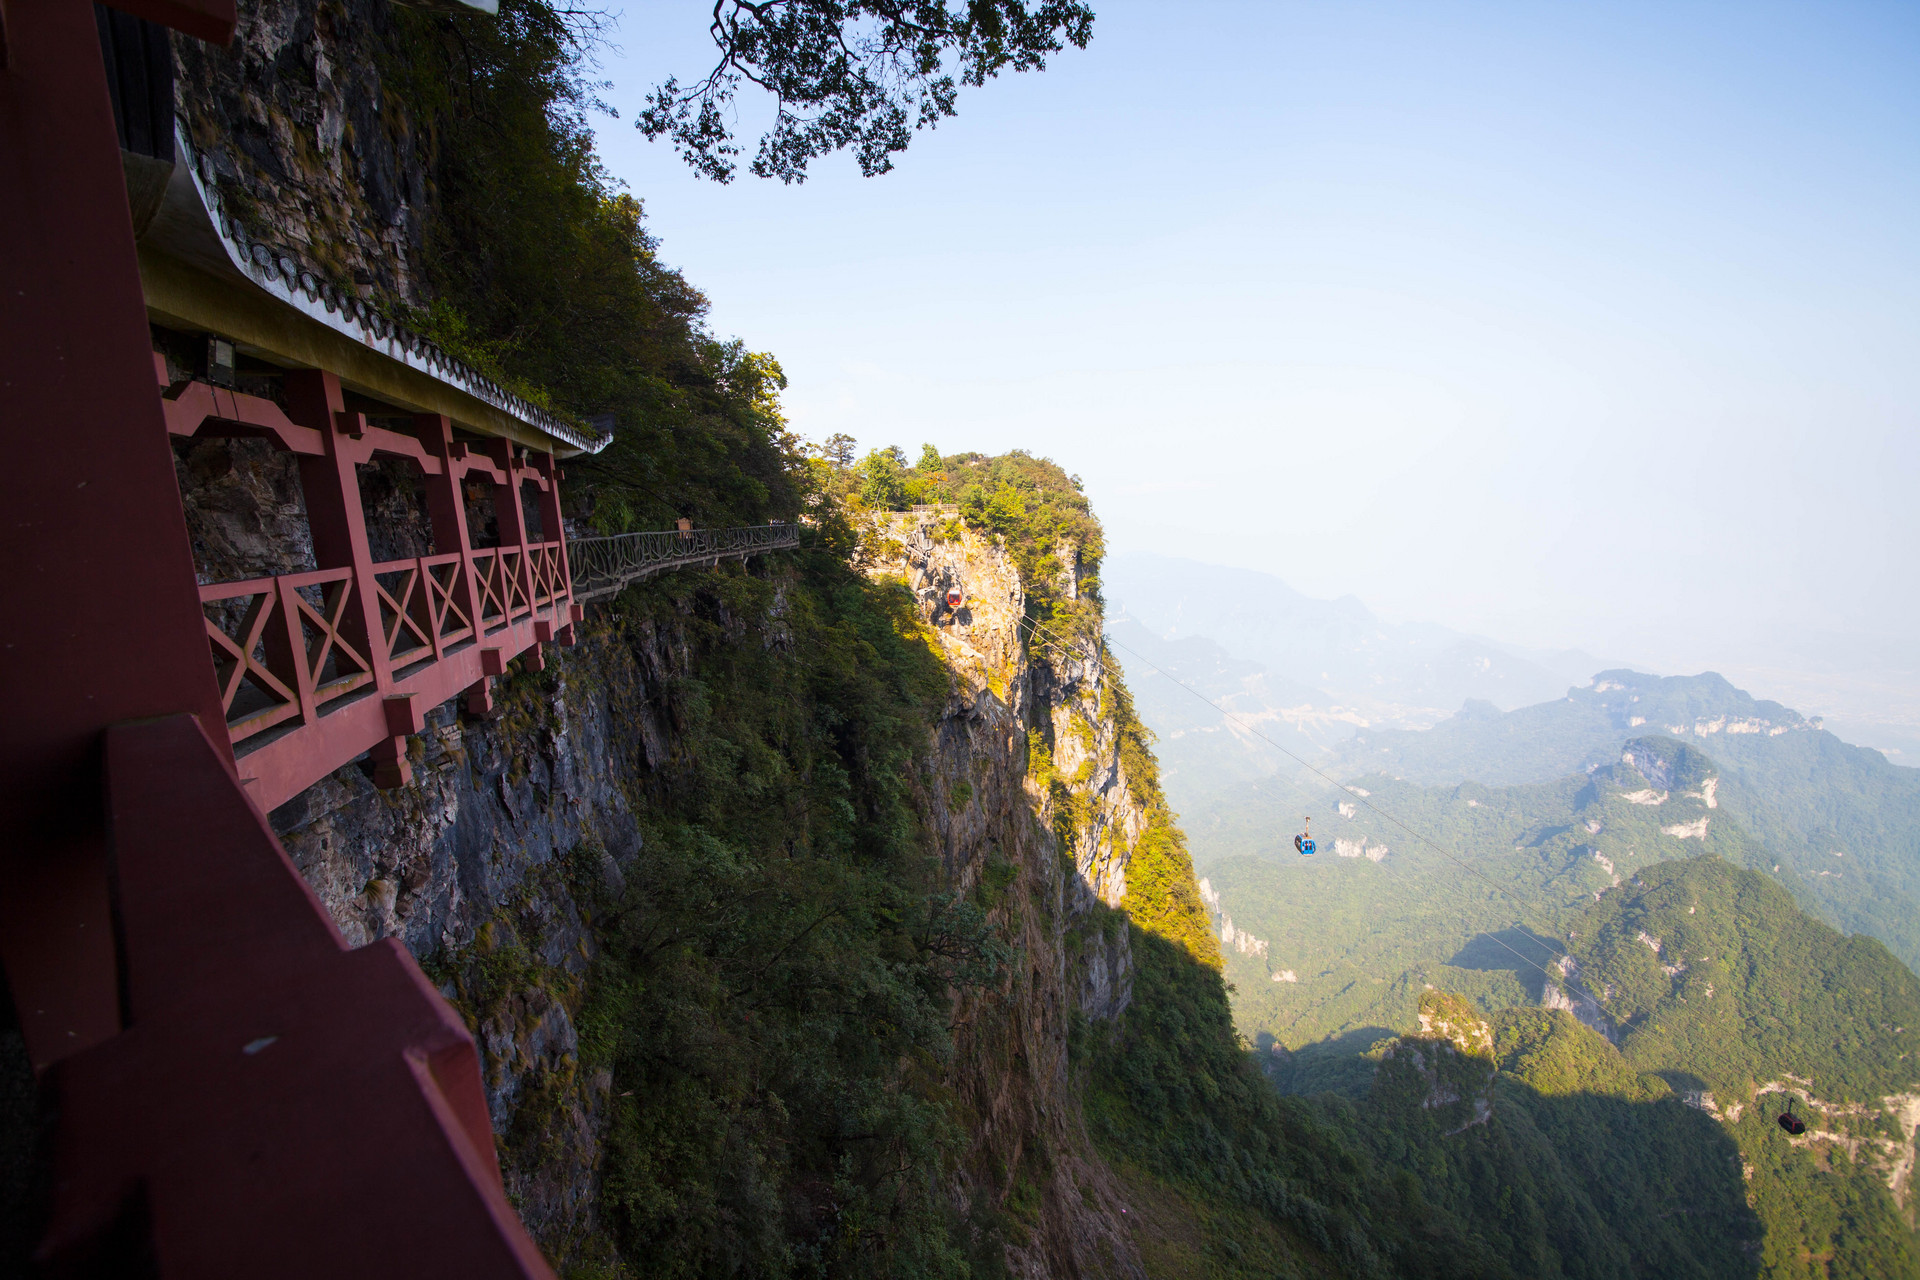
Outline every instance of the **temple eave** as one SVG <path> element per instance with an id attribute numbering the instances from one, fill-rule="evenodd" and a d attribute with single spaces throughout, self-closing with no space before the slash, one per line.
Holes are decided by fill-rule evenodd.
<path id="1" fill-rule="evenodd" d="M 150 320 L 166 328 L 215 334 L 232 342 L 243 353 L 286 368 L 325 368 L 338 374 L 344 387 L 411 413 L 444 415 L 469 432 L 500 438 L 563 458 L 583 453 L 580 446 L 548 434 L 452 384 L 406 364 L 315 321 L 251 284 L 220 278 L 144 244 L 139 251 L 141 281 Z"/>

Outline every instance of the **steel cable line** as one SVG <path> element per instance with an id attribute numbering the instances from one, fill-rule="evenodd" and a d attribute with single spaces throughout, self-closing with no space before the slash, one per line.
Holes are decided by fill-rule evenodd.
<path id="1" fill-rule="evenodd" d="M 1500 893 L 1521 909 L 1521 923 L 1527 923 L 1525 907 L 1514 893 L 1463 861 L 1405 821 L 1349 788 L 1265 734 L 1252 724 L 1166 671 L 1142 654 L 1103 632 L 1102 641 L 1128 652 L 1154 671 L 1214 709 L 1344 794 L 1352 795 L 1355 800 Z M 1563 971 L 1558 980 L 1584 993 L 1619 1026 L 1624 1021 L 1583 981 L 1576 986 L 1571 972 Z M 1489 931 L 1483 935 L 1552 982 L 1555 978 L 1542 965 L 1524 955 Z M 1034 630 L 1043 632 L 1070 650 L 1077 648 L 1073 642 L 1060 636 L 1034 619 L 1026 619 Z M 1578 964 L 1572 956 L 1555 942 L 1553 947 L 1573 966 Z"/>

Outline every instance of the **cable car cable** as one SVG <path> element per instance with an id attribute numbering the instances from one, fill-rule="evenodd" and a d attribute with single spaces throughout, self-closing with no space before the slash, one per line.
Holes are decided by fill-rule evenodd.
<path id="1" fill-rule="evenodd" d="M 1515 894 L 1455 856 L 1406 822 L 1336 780 L 1266 735 L 1246 720 L 1185 683 L 1141 654 L 1103 632 L 1101 639 L 1137 657 L 1150 668 L 1210 706 L 1326 782 L 1394 824 L 1414 838 L 1498 891 L 1522 909 L 1522 922 L 1525 923 L 1525 906 Z M 1519 952 L 1492 933 L 1483 933 L 1488 939 L 1540 973 L 1549 983 L 1555 980 L 1543 966 Z M 1589 998 L 1620 1026 L 1624 1021 L 1586 984 L 1581 984 Z M 1075 645 L 1033 619 L 1027 619 L 1031 625 L 1071 649 Z M 1563 970 L 1559 980 L 1570 986 L 1574 985 L 1573 975 Z M 1554 943 L 1555 949 L 1570 962 L 1577 964 L 1571 954 Z"/>

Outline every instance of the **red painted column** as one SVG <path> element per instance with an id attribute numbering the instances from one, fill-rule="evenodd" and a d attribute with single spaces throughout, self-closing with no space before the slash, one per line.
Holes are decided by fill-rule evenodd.
<path id="1" fill-rule="evenodd" d="M 55 1141 L 52 1215 L 41 1246 L 52 1275 L 150 1274 L 102 1255 L 133 1223 L 158 1262 L 151 1275 L 222 1277 L 447 1276 L 552 1280 L 503 1191 L 474 1041 L 396 938 L 348 952 L 328 915 L 278 846 L 262 817 L 227 776 L 213 743 L 190 717 L 176 716 L 108 729 L 103 747 L 129 977 L 129 1029 L 97 1048 L 65 1058 L 46 1077 L 62 1121 Z"/>
<path id="2" fill-rule="evenodd" d="M 151 345 L 95 18 L 90 6 L 69 0 L 13 0 L 5 5 L 6 51 L 0 86 L 0 433 L 12 457 L 33 459 L 33 481 L 9 486 L 0 535 L 0 609 L 6 644 L 0 675 L 0 951 L 32 1059 L 41 1066 L 114 1035 L 121 1021 L 99 790 L 98 742 L 102 728 L 115 721 L 185 711 L 214 726 L 223 723 L 164 419 L 154 384 Z M 135 10 L 224 40 L 233 12 L 179 4 Z"/>
<path id="3" fill-rule="evenodd" d="M 297 424 L 321 431 L 326 451 L 321 457 L 301 456 L 300 467 L 317 567 L 352 569 L 352 594 L 340 630 L 366 661 L 378 695 L 388 700 L 387 717 L 392 734 L 371 746 L 375 784 L 386 789 L 406 785 L 411 779 L 406 736 L 420 730 L 420 708 L 392 705 L 408 700 L 391 698 L 394 682 L 381 617 L 356 467 L 364 451 L 355 448 L 351 431 L 360 418 L 346 413 L 338 376 L 322 369 L 290 372 L 285 381 L 288 417 Z"/>
<path id="4" fill-rule="evenodd" d="M 571 643 L 571 627 L 573 623 L 571 577 L 560 498 L 560 471 L 551 452 L 534 457 L 534 465 L 547 483 L 539 499 L 545 539 L 558 543 L 557 556 L 561 599 L 555 602 L 555 625 L 568 632 L 562 644 Z"/>

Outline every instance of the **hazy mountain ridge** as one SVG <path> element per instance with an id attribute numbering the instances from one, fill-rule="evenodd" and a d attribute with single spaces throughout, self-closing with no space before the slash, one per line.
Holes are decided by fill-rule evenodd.
<path id="1" fill-rule="evenodd" d="M 1361 730 L 1339 753 L 1343 768 L 1385 772 L 1436 785 L 1472 779 L 1490 786 L 1543 781 L 1604 762 L 1626 735 L 1662 733 L 1733 745 L 1743 738 L 1777 739 L 1787 734 L 1819 730 L 1822 724 L 1774 701 L 1756 699 L 1713 672 L 1677 677 L 1651 676 L 1624 668 L 1597 672 L 1586 687 L 1569 689 L 1561 698 L 1506 712 L 1483 700 L 1468 700 L 1456 714 L 1424 733 L 1388 728 Z"/>
<path id="2" fill-rule="evenodd" d="M 1312 815 L 1323 853 L 1307 860 L 1292 851 L 1290 813 L 1325 797 L 1273 782 L 1248 794 L 1254 803 L 1222 804 L 1187 816 L 1194 847 L 1205 851 L 1203 892 L 1217 916 L 1242 1031 L 1298 1048 L 1331 1036 L 1406 1025 L 1424 982 L 1472 995 L 1489 1009 L 1542 1000 L 1563 946 L 1514 930 L 1519 924 L 1552 935 L 1601 896 L 1655 864 L 1704 853 L 1765 870 L 1769 854 L 1720 804 L 1720 770 L 1703 752 L 1671 739 L 1632 739 L 1616 763 L 1549 782 L 1491 789 L 1472 782 L 1439 789 L 1374 775 L 1353 781 L 1349 799 Z"/>
<path id="3" fill-rule="evenodd" d="M 1345 746 L 1330 772 L 1378 771 L 1439 786 L 1470 779 L 1490 785 L 1537 782 L 1616 758 L 1632 735 L 1671 734 L 1709 753 L 1724 777 L 1717 801 L 1756 838 L 1768 856 L 1744 864 L 1793 876 L 1827 920 L 1846 931 L 1868 932 L 1886 942 L 1910 966 L 1920 967 L 1920 770 L 1890 763 L 1879 751 L 1850 745 L 1788 707 L 1751 696 L 1712 672 L 1690 677 L 1658 677 L 1617 669 L 1598 674 L 1591 688 L 1571 690 L 1562 700 L 1505 713 L 1470 704 L 1450 720 L 1425 733 L 1365 730 Z"/>
<path id="4" fill-rule="evenodd" d="M 1714 672 L 1665 678 L 1614 667 L 1547 700 L 1505 712 L 1484 698 L 1470 698 L 1432 728 L 1395 727 L 1414 717 L 1407 707 L 1378 701 L 1343 703 L 1316 686 L 1282 677 L 1214 636 L 1165 639 L 1131 611 L 1112 628 L 1121 661 L 1134 661 L 1139 710 L 1159 734 L 1167 789 L 1193 836 L 1198 866 L 1230 850 L 1285 849 L 1303 816 L 1328 814 L 1338 799 L 1297 760 L 1347 780 L 1375 774 L 1435 785 L 1474 783 L 1492 787 L 1545 783 L 1615 762 L 1628 739 L 1668 734 L 1707 749 L 1725 774 L 1720 800 L 1765 849 L 1738 862 L 1795 877 L 1810 903 L 1834 925 L 1878 936 L 1911 965 L 1920 966 L 1920 770 L 1890 763 L 1879 751 L 1850 745 L 1791 707 L 1751 695 Z M 1232 720 L 1140 662 L 1141 658 L 1235 713 Z M 1263 604 L 1214 605 L 1214 614 L 1258 616 Z M 1276 591 L 1277 608 L 1308 610 L 1318 602 Z M 1220 570 L 1229 582 L 1274 584 L 1263 575 Z M 1353 605 L 1333 612 L 1351 621 Z"/>
<path id="5" fill-rule="evenodd" d="M 1162 640 L 1209 638 L 1237 659 L 1254 662 L 1275 677 L 1319 693 L 1323 705 L 1341 704 L 1359 711 L 1371 723 L 1426 728 L 1472 697 L 1513 708 L 1559 696 L 1569 684 L 1583 682 L 1605 663 L 1579 652 L 1527 652 L 1429 623 L 1385 623 L 1351 595 L 1328 601 L 1308 597 L 1272 575 L 1138 552 L 1110 556 L 1103 575 L 1105 589 L 1120 611 Z"/>

